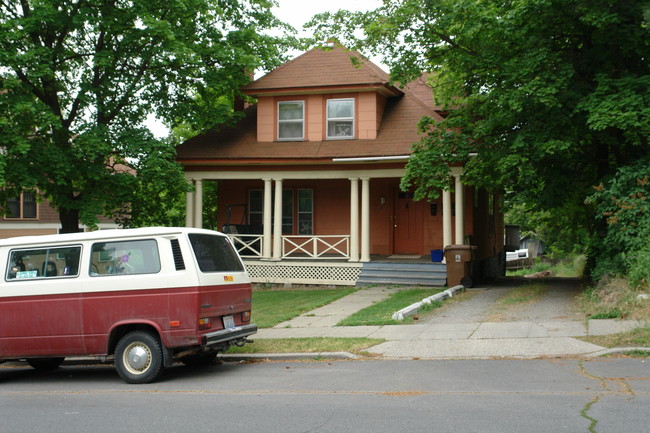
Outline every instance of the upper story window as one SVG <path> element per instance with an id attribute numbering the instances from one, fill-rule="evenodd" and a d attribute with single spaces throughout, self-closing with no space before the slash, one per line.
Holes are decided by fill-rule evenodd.
<path id="1" fill-rule="evenodd" d="M 37 219 L 37 212 L 36 195 L 34 191 L 26 191 L 15 197 L 7 200 L 6 214 L 5 218 L 10 219 Z"/>
<path id="2" fill-rule="evenodd" d="M 278 140 L 303 140 L 304 136 L 304 101 L 280 101 L 278 104 Z"/>
<path id="3" fill-rule="evenodd" d="M 350 98 L 344 99 L 331 99 L 327 100 L 327 139 L 337 139 L 354 138 L 354 114 L 355 110 L 354 103 L 354 99 Z"/>

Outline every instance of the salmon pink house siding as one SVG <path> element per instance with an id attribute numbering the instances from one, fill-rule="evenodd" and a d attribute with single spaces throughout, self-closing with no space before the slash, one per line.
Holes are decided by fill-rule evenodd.
<path id="1" fill-rule="evenodd" d="M 206 182 L 217 182 L 218 226 L 228 233 L 244 258 L 254 281 L 312 283 L 355 284 L 366 263 L 392 257 L 424 260 L 430 252 L 454 244 L 475 245 L 477 269 L 496 269 L 503 253 L 503 220 L 498 208 L 499 197 L 461 184 L 462 167 L 452 167 L 449 190 L 443 191 L 436 202 L 413 201 L 413 193 L 400 190 L 399 184 L 414 143 L 419 140 L 417 124 L 424 115 L 441 121 L 443 114 L 434 104 L 432 93 L 424 78 L 401 88 L 391 85 L 387 74 L 366 59 L 358 68 L 349 59 L 358 55 L 341 47 L 326 50 L 313 49 L 244 87 L 243 92 L 257 101 L 245 109 L 237 125 L 217 127 L 188 140 L 178 147 L 178 159 L 196 190 L 187 197 L 187 226 L 201 227 L 203 211 L 203 187 Z"/>

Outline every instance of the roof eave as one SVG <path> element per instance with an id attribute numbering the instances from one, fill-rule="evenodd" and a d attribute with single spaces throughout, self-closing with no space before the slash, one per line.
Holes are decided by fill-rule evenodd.
<path id="1" fill-rule="evenodd" d="M 282 88 L 278 88 L 242 89 L 243 94 L 254 97 L 265 96 L 288 96 L 293 95 L 316 94 L 341 93 L 348 92 L 377 92 L 388 97 L 393 97 L 402 96 L 404 92 L 393 86 L 383 83 L 361 83 L 357 84 L 340 85 L 322 86 L 313 86 Z"/>

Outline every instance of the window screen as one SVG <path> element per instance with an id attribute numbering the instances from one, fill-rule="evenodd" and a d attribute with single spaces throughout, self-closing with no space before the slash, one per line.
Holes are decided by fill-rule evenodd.
<path id="1" fill-rule="evenodd" d="M 283 140 L 302 140 L 304 133 L 304 101 L 283 101 L 278 103 L 278 139 Z"/>
<path id="2" fill-rule="evenodd" d="M 327 136 L 329 139 L 344 138 L 354 138 L 354 99 L 331 99 L 327 101 Z"/>

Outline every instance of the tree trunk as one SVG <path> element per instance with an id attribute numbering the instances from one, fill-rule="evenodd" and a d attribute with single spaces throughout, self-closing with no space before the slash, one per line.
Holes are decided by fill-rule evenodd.
<path id="1" fill-rule="evenodd" d="M 76 233 L 80 231 L 79 226 L 79 209 L 65 209 L 59 208 L 59 218 L 62 226 L 61 233 Z"/>

